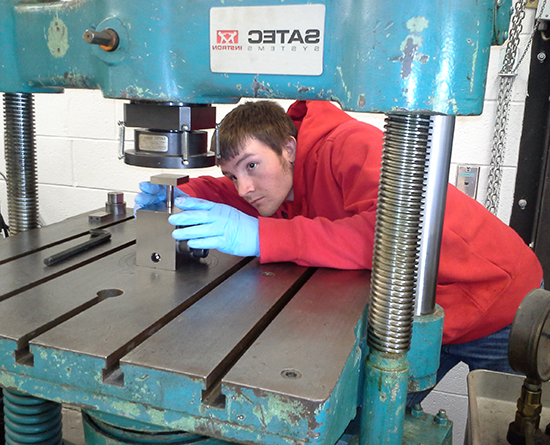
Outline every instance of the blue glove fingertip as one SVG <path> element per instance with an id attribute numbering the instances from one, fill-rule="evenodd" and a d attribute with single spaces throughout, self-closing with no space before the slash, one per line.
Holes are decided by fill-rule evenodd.
<path id="1" fill-rule="evenodd" d="M 144 181 L 146 182 L 140 182 L 139 185 L 141 191 L 148 194 L 157 194 L 161 191 L 159 185 L 153 184 L 148 181 Z"/>
<path id="2" fill-rule="evenodd" d="M 186 239 L 182 234 L 182 230 L 180 229 L 175 229 L 177 230 L 173 230 L 171 235 L 172 235 L 173 238 L 178 241 L 184 240 Z"/>
<path id="3" fill-rule="evenodd" d="M 180 196 L 175 198 L 174 203 L 176 206 L 177 207 L 183 210 L 184 210 L 185 202 L 187 201 L 188 197 L 188 195 L 184 195 L 186 196 Z"/>
<path id="4" fill-rule="evenodd" d="M 168 222 L 173 225 L 178 226 L 178 225 L 182 225 L 180 219 L 181 219 L 180 215 L 182 214 L 178 213 L 177 214 L 173 214 L 168 218 Z"/>

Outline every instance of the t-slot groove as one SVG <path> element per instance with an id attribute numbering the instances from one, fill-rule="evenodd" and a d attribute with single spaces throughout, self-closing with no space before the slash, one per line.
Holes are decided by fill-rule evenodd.
<path id="1" fill-rule="evenodd" d="M 33 288 L 59 277 L 67 273 L 112 254 L 135 244 L 137 240 L 133 240 L 112 248 L 71 266 L 65 268 L 57 272 L 35 281 L 6 294 L 0 295 L 0 302 Z"/>
<path id="2" fill-rule="evenodd" d="M 51 242 L 15 255 L 5 259 L 0 259 L 0 265 L 5 264 L 10 262 L 41 251 L 76 239 L 90 234 L 90 231 L 96 229 L 105 229 L 114 225 L 125 222 L 134 218 L 133 216 L 129 216 L 122 219 L 99 225 L 93 227 L 88 230 L 70 236 L 66 238 L 63 238 L 53 242 Z"/>
<path id="3" fill-rule="evenodd" d="M 103 371 L 103 382 L 107 384 L 115 384 L 120 387 L 120 381 L 124 382 L 124 376 L 120 369 L 120 359 L 149 338 L 155 333 L 209 293 L 232 275 L 254 259 L 253 257 L 246 257 L 218 277 L 185 301 L 175 308 L 110 355 L 105 359 L 105 367 Z M 115 379 L 112 375 L 113 373 L 122 374 Z M 111 383 L 114 381 L 118 383 Z"/>
<path id="4" fill-rule="evenodd" d="M 221 394 L 221 381 L 226 374 L 250 347 L 290 301 L 294 296 L 305 284 L 318 268 L 308 268 L 296 281 L 277 301 L 251 329 L 242 339 L 214 369 L 207 378 L 205 383 L 206 389 L 202 391 L 202 400 L 204 404 L 213 407 L 224 408 L 225 404 L 223 394 Z"/>

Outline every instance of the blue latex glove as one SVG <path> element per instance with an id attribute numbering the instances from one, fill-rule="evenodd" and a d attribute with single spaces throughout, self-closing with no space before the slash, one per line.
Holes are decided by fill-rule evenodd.
<path id="1" fill-rule="evenodd" d="M 165 202 L 166 200 L 167 187 L 164 185 L 153 184 L 147 181 L 148 182 L 141 182 L 139 185 L 141 192 L 135 197 L 134 216 L 138 209 L 150 205 Z M 179 197 L 185 197 L 189 196 L 176 187 L 174 193 L 176 198 Z"/>
<path id="2" fill-rule="evenodd" d="M 215 249 L 228 254 L 239 256 L 260 256 L 259 239 L 259 222 L 257 218 L 248 215 L 230 206 L 201 199 L 188 197 L 175 199 L 175 205 L 183 211 L 169 217 L 169 222 L 176 226 L 184 226 L 173 231 L 172 236 L 177 240 L 188 240 L 188 247 L 198 249 Z"/>

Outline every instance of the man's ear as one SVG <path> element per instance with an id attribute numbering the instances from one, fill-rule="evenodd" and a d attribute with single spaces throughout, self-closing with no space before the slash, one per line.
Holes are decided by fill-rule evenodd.
<path id="1" fill-rule="evenodd" d="M 285 156 L 292 164 L 295 160 L 296 156 L 296 152 L 297 142 L 295 138 L 291 136 L 286 140 L 283 150 Z"/>

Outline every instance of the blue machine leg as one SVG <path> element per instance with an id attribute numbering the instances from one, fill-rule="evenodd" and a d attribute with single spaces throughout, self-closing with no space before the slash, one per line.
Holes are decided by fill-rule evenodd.
<path id="1" fill-rule="evenodd" d="M 405 354 L 388 354 L 372 350 L 367 359 L 365 367 L 365 374 L 364 401 L 362 415 L 361 444 L 397 445 L 402 443 L 403 429 L 403 420 L 405 412 L 408 382 L 409 365 Z"/>
<path id="2" fill-rule="evenodd" d="M 62 441 L 62 417 L 60 404 L 40 399 L 4 389 L 5 441 L 7 445 L 30 445 L 34 444 L 47 445 L 61 445 Z"/>

